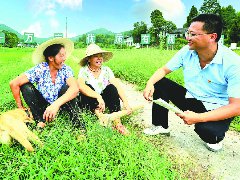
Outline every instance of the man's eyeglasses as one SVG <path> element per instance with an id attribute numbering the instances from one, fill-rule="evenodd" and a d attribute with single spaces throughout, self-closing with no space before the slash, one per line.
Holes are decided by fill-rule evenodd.
<path id="1" fill-rule="evenodd" d="M 194 36 L 206 35 L 211 34 L 213 33 L 209 33 L 197 34 L 191 33 L 188 31 L 185 32 L 185 37 L 187 38 L 196 37 Z"/>

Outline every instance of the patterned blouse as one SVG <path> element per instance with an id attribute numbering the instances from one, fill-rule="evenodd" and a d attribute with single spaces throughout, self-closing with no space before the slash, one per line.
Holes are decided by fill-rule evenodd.
<path id="1" fill-rule="evenodd" d="M 97 93 L 101 94 L 102 92 L 106 87 L 106 86 L 110 84 L 109 80 L 115 77 L 112 71 L 109 67 L 105 66 L 102 66 L 101 68 L 101 72 L 98 78 L 95 78 L 94 76 L 87 66 L 85 66 L 80 69 L 78 77 L 84 79 L 86 84 L 90 84 L 95 90 Z"/>
<path id="2" fill-rule="evenodd" d="M 58 98 L 58 94 L 61 88 L 68 78 L 73 77 L 73 72 L 71 68 L 69 66 L 63 65 L 63 67 L 58 71 L 55 83 L 53 83 L 51 78 L 49 66 L 47 62 L 43 62 L 26 71 L 25 74 L 30 82 L 33 84 L 34 83 L 36 83 L 37 87 L 36 87 L 38 90 L 47 101 L 51 104 Z"/>

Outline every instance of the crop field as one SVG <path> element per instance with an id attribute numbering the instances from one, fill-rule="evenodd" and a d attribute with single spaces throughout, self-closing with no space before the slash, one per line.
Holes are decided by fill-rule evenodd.
<path id="1" fill-rule="evenodd" d="M 34 124 L 30 126 L 33 132 L 38 135 L 44 143 L 43 148 L 34 144 L 35 152 L 31 153 L 27 152 L 18 142 L 14 141 L 10 146 L 4 145 L 0 145 L 0 171 L 1 179 L 87 179 L 186 179 L 191 175 L 187 174 L 188 167 L 179 169 L 176 162 L 171 161 L 158 147 L 156 144 L 150 143 L 149 139 L 142 135 L 140 127 L 133 125 L 131 120 L 135 116 L 123 117 L 123 123 L 126 124 L 132 133 L 127 137 L 121 135 L 110 128 L 104 128 L 98 124 L 96 117 L 86 112 L 82 112 L 80 115 L 87 125 L 87 135 L 86 139 L 78 139 L 80 133 L 78 129 L 72 127 L 67 114 L 59 114 L 55 120 L 47 125 L 43 130 L 36 129 Z M 146 82 L 156 69 L 166 63 L 177 51 L 161 51 L 158 49 L 152 49 L 113 50 L 114 56 L 112 60 L 106 63 L 114 72 L 117 77 L 137 85 L 139 90 L 143 90 Z M 0 48 L 0 63 L 1 71 L 0 82 L 1 86 L 0 97 L 0 112 L 4 112 L 11 109 L 16 108 L 15 102 L 11 93 L 9 86 L 9 81 L 26 70 L 33 66 L 31 59 L 32 49 L 18 49 L 14 48 L 10 49 Z M 76 78 L 80 67 L 77 62 L 84 56 L 84 49 L 76 49 L 65 63 L 73 68 Z M 183 78 L 182 71 L 180 70 L 169 75 L 170 78 L 183 85 Z M 239 119 L 237 117 L 231 127 L 236 130 L 240 131 Z M 161 147 L 161 138 L 159 138 L 158 143 Z"/>

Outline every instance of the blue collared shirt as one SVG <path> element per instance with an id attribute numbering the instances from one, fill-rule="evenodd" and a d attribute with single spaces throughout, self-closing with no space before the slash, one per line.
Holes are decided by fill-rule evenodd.
<path id="1" fill-rule="evenodd" d="M 64 84 L 65 84 L 67 79 L 71 77 L 73 77 L 73 73 L 72 69 L 68 66 L 64 65 L 63 66 L 60 70 L 58 70 L 57 76 L 54 84 L 52 81 L 52 80 L 48 63 L 47 62 L 43 62 L 26 71 L 25 74 L 30 82 L 32 83 L 36 83 L 37 87 L 36 87 L 38 90 L 47 101 L 51 104 L 55 101 L 58 97 L 59 92 L 63 85 Z"/>
<path id="2" fill-rule="evenodd" d="M 187 89 L 186 98 L 190 98 L 193 97 L 203 102 L 203 103 L 207 110 L 211 110 L 229 104 L 229 97 L 240 98 L 240 56 L 235 53 L 226 47 L 218 44 L 218 50 L 213 60 L 202 69 L 199 62 L 199 58 L 197 52 L 193 50 L 189 50 L 189 46 L 184 46 L 166 65 L 166 67 L 173 71 L 181 67 L 183 68 L 185 88 Z"/>

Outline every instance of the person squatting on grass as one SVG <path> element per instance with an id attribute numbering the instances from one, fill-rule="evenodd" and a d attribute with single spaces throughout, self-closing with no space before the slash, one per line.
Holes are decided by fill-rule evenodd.
<path id="1" fill-rule="evenodd" d="M 190 125 L 195 124 L 195 131 L 204 142 L 207 148 L 212 151 L 219 151 L 222 147 L 222 141 L 225 137 L 225 133 L 229 128 L 230 124 L 234 117 L 240 115 L 240 57 L 228 48 L 218 43 L 221 36 L 223 24 L 219 16 L 212 14 L 201 14 L 191 20 L 193 21 L 185 34 L 188 41 L 188 45 L 184 47 L 164 66 L 156 71 L 148 81 L 143 94 L 146 100 L 149 100 L 161 98 L 168 102 L 170 101 L 185 112 L 181 114 L 177 114 L 186 124 Z M 168 109 L 153 103 L 152 110 L 152 127 L 144 129 L 144 133 L 150 135 L 155 135 L 161 133 L 169 133 L 168 118 Z M 164 76 L 181 67 L 183 68 L 185 88 L 166 78 Z"/>
<path id="2" fill-rule="evenodd" d="M 80 104 L 78 105 L 82 108 L 85 108 L 95 113 L 99 119 L 103 126 L 105 124 L 109 121 L 107 114 L 103 114 L 106 106 L 110 112 L 113 116 L 113 120 L 114 126 L 121 134 L 125 135 L 130 134 L 126 127 L 122 125 L 120 118 L 121 114 L 119 117 L 114 118 L 115 115 L 117 115 L 117 112 L 121 112 L 120 99 L 122 100 L 124 109 L 128 110 L 128 115 L 132 111 L 128 103 L 128 101 L 123 90 L 119 84 L 118 80 L 115 77 L 111 69 L 107 66 L 103 66 L 103 62 L 105 62 L 112 58 L 113 55 L 112 52 L 102 50 L 98 45 L 94 44 L 90 44 L 86 50 L 86 56 L 80 60 L 80 65 L 82 66 L 79 71 L 78 82 L 80 90 L 79 99 Z M 85 91 L 80 88 L 89 89 Z"/>
<path id="3" fill-rule="evenodd" d="M 11 89 L 18 108 L 24 108 L 20 95 L 20 90 L 26 103 L 29 107 L 37 124 L 38 127 L 44 127 L 46 122 L 52 121 L 55 117 L 60 108 L 66 110 L 69 114 L 72 121 L 74 125 L 80 127 L 84 129 L 85 127 L 83 123 L 81 123 L 78 117 L 78 113 L 80 112 L 77 101 L 77 95 L 79 94 L 79 90 L 77 82 L 74 77 L 72 69 L 64 63 L 67 58 L 71 54 L 74 49 L 74 45 L 73 42 L 66 38 L 55 38 L 45 42 L 39 46 L 37 48 L 34 52 L 32 58 L 33 63 L 37 65 L 28 70 L 14 79 L 10 83 L 10 87 Z"/>

